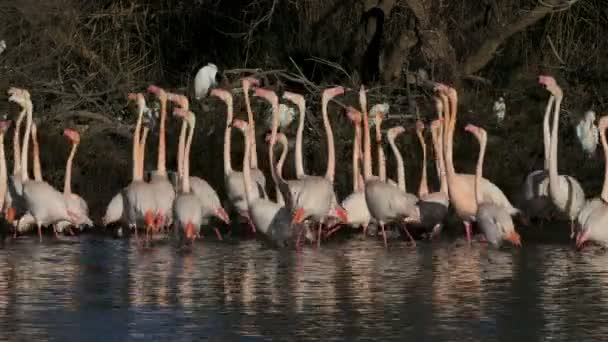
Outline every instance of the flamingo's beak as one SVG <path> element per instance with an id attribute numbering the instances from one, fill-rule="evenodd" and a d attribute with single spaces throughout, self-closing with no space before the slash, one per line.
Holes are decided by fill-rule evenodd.
<path id="1" fill-rule="evenodd" d="M 346 211 L 343 207 L 339 206 L 337 206 L 336 209 L 336 214 L 339 219 L 345 224 L 348 224 L 348 216 Z"/>
<path id="2" fill-rule="evenodd" d="M 16 215 L 16 209 L 13 207 L 8 207 L 6 211 L 6 219 L 10 225 L 11 224 L 15 221 L 14 220 Z"/>
<path id="3" fill-rule="evenodd" d="M 505 239 L 511 242 L 514 246 L 521 247 L 521 239 L 519 234 L 515 231 L 512 232 L 506 235 Z"/>
<path id="4" fill-rule="evenodd" d="M 230 224 L 230 219 L 226 211 L 221 207 L 220 207 L 215 210 L 215 215 L 226 224 Z"/>
<path id="5" fill-rule="evenodd" d="M 304 209 L 302 208 L 298 208 L 295 213 L 292 220 L 292 224 L 298 224 L 302 222 L 304 218 Z"/>
<path id="6" fill-rule="evenodd" d="M 196 236 L 194 230 L 194 225 L 190 222 L 186 225 L 185 230 L 186 238 L 193 241 Z"/>
<path id="7" fill-rule="evenodd" d="M 576 237 L 576 247 L 577 249 L 581 249 L 588 238 L 590 230 L 589 231 L 588 229 L 583 232 L 577 232 Z"/>

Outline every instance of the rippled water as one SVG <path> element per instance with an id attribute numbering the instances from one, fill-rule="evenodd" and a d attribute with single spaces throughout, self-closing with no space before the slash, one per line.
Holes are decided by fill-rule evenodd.
<path id="1" fill-rule="evenodd" d="M 427 341 L 432 340 L 468 341 L 472 340 L 535 341 L 554 339 L 565 340 L 601 340 L 608 331 L 608 271 L 608 254 L 590 251 L 579 254 L 566 244 L 527 244 L 521 249 L 495 250 L 479 244 L 471 246 L 456 242 L 421 243 L 414 250 L 395 240 L 386 252 L 379 241 L 358 239 L 326 244 L 319 249 L 307 248 L 301 253 L 273 250 L 254 240 L 221 242 L 205 241 L 196 243 L 191 251 L 179 250 L 170 243 L 143 250 L 130 241 L 90 235 L 65 241 L 46 240 L 40 244 L 33 236 L 8 241 L 0 248 L 0 340 L 79 340 L 83 341 L 152 340 L 197 340 L 204 337 L 219 340 L 295 340 L 319 338 L 323 340 L 366 339 Z"/>

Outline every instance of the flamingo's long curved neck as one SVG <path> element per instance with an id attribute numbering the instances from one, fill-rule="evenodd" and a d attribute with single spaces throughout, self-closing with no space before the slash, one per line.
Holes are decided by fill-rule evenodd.
<path id="1" fill-rule="evenodd" d="M 487 140 L 485 137 L 478 137 L 480 147 L 478 159 L 476 169 L 474 189 L 475 187 L 475 198 L 477 205 L 481 204 L 482 200 L 481 183 L 481 179 L 483 175 L 483 166 L 485 155 Z"/>
<path id="2" fill-rule="evenodd" d="M 427 172 L 426 167 L 427 161 L 426 144 L 423 136 L 421 131 L 417 130 L 416 133 L 420 142 L 422 150 L 422 164 L 421 177 L 420 181 L 418 194 L 420 197 L 428 194 L 429 192 L 427 180 Z"/>
<path id="3" fill-rule="evenodd" d="M 250 99 L 249 94 L 249 86 L 246 82 L 243 91 L 244 89 L 244 95 L 246 106 L 247 113 L 248 117 L 248 122 L 250 133 L 250 139 L 252 139 L 251 154 L 251 168 L 256 169 L 258 168 L 257 151 L 255 137 L 255 125 L 253 113 L 251 107 Z"/>
<path id="4" fill-rule="evenodd" d="M 138 117 L 136 123 L 133 139 L 132 148 L 132 159 L 133 163 L 132 174 L 133 181 L 143 181 L 143 175 L 140 175 L 139 170 L 140 141 L 141 133 L 142 119 L 144 108 L 138 104 Z"/>
<path id="5" fill-rule="evenodd" d="M 375 132 L 376 134 L 376 141 L 378 160 L 378 174 L 381 181 L 386 181 L 386 160 L 383 149 L 382 142 L 381 127 L 382 119 L 381 115 L 377 115 L 376 118 Z"/>
<path id="6" fill-rule="evenodd" d="M 456 106 L 457 108 L 456 98 L 451 95 L 448 101 L 448 98 L 446 95 L 441 93 L 440 96 L 442 100 L 445 109 L 444 113 L 445 121 L 445 127 L 443 132 L 444 146 L 444 153 L 446 173 L 446 177 L 449 183 L 451 177 L 452 178 L 455 174 L 455 171 L 453 161 L 453 156 L 452 152 L 453 148 L 453 137 L 456 118 Z"/>
<path id="7" fill-rule="evenodd" d="M 306 176 L 305 175 L 303 160 L 303 154 L 302 150 L 303 146 L 303 133 L 306 113 L 305 112 L 306 109 L 304 99 L 298 103 L 299 113 L 299 119 L 298 126 L 296 134 L 295 151 L 295 162 L 296 178 L 300 179 Z"/>
<path id="8" fill-rule="evenodd" d="M 226 117 L 226 125 L 224 135 L 224 148 L 223 152 L 224 162 L 224 175 L 227 176 L 232 173 L 231 156 L 231 134 L 233 115 L 233 101 L 232 96 L 229 96 L 226 101 L 227 108 Z"/>
<path id="9" fill-rule="evenodd" d="M 359 122 L 354 122 L 355 131 L 353 141 L 352 164 L 352 170 L 353 192 L 356 192 L 360 190 L 359 185 L 359 179 L 360 175 L 359 168 L 359 161 L 360 145 L 359 147 L 360 140 L 361 130 Z"/>
<path id="10" fill-rule="evenodd" d="M 274 148 L 276 141 L 277 137 L 278 125 L 278 104 L 273 101 L 272 106 L 272 115 L 271 134 L 269 148 L 269 155 L 271 174 L 273 180 L 275 184 L 275 187 L 277 203 L 284 204 L 284 199 L 280 190 L 279 185 L 280 180 L 279 177 L 279 167 L 282 168 L 282 163 L 280 160 L 275 166 L 275 161 Z M 282 153 L 281 160 L 283 157 L 283 152 L 287 152 L 285 149 Z"/>
<path id="11" fill-rule="evenodd" d="M 368 116 L 365 90 L 362 85 L 360 92 L 360 103 L 362 111 L 363 125 L 363 143 L 364 153 L 363 158 L 364 168 L 364 178 L 366 181 L 371 179 L 372 175 L 371 154 L 371 150 L 370 137 Z"/>
<path id="12" fill-rule="evenodd" d="M 0 209 L 4 210 L 4 199 L 7 189 L 7 183 L 8 177 L 7 172 L 6 159 L 4 145 L 4 135 L 5 137 L 3 130 L 0 133 Z"/>
<path id="13" fill-rule="evenodd" d="M 406 192 L 406 186 L 405 175 L 404 164 L 402 156 L 399 150 L 394 141 L 395 137 L 393 136 L 389 136 L 388 141 L 395 158 L 397 165 L 398 188 L 405 192 Z"/>
<path id="14" fill-rule="evenodd" d="M 167 101 L 165 97 L 161 97 L 160 102 L 160 113 L 159 136 L 158 154 L 157 161 L 157 174 L 163 176 L 167 176 L 166 167 L 166 128 L 167 106 Z"/>
<path id="15" fill-rule="evenodd" d="M 79 143 L 78 142 L 74 142 L 73 141 L 71 150 L 68 158 L 66 164 L 66 170 L 64 182 L 64 195 L 68 195 L 71 194 L 71 180 L 72 168 L 73 160 L 75 156 Z"/>
<path id="16" fill-rule="evenodd" d="M 285 201 L 279 187 L 279 182 L 283 181 L 282 171 L 283 167 L 288 151 L 288 144 L 286 136 L 282 134 L 277 135 L 277 140 L 280 144 L 282 149 L 281 154 L 279 160 L 276 164 L 276 170 L 275 167 L 274 160 L 271 160 L 271 170 L 273 170 L 273 179 L 275 183 L 275 189 L 277 201 L 278 204 L 284 205 Z"/>
<path id="17" fill-rule="evenodd" d="M 21 181 L 24 182 L 28 180 L 28 172 L 27 174 L 28 166 L 28 155 L 29 143 L 31 132 L 32 119 L 33 105 L 29 100 L 26 106 L 27 117 L 26 118 L 26 125 L 21 153 Z"/>
<path id="18" fill-rule="evenodd" d="M 183 181 L 184 175 L 183 170 L 184 172 L 183 158 L 185 151 L 185 146 L 186 134 L 188 125 L 185 118 L 182 123 L 180 133 L 178 140 L 179 141 L 177 155 L 178 153 L 178 163 L 177 167 L 178 171 L 178 177 L 180 181 L 180 186 Z"/>
<path id="19" fill-rule="evenodd" d="M 182 192 L 186 193 L 190 192 L 190 176 L 189 178 L 190 170 L 189 172 L 190 164 L 190 154 L 194 131 L 195 125 L 195 117 L 190 113 L 187 114 L 190 116 L 189 124 L 188 125 L 189 127 L 187 140 L 185 146 L 184 153 L 184 174 L 182 180 Z"/>
<path id="20" fill-rule="evenodd" d="M 148 126 L 144 126 L 142 130 L 142 134 L 139 145 L 138 162 L 138 172 L 140 176 L 143 180 L 144 171 L 145 159 L 145 148 L 149 132 L 149 128 Z"/>
<path id="21" fill-rule="evenodd" d="M 254 201 L 254 198 L 252 192 L 250 189 L 252 184 L 251 175 L 251 166 L 250 162 L 251 156 L 251 149 L 250 132 L 247 126 L 243 131 L 244 137 L 244 143 L 243 170 L 244 185 L 247 203 L 250 210 L 251 208 L 250 204 Z"/>
<path id="22" fill-rule="evenodd" d="M 338 87 L 336 88 L 326 89 L 323 94 L 322 99 L 322 114 L 324 127 L 326 132 L 327 140 L 327 153 L 328 157 L 327 162 L 326 178 L 332 182 L 334 181 L 335 171 L 335 155 L 334 138 L 333 133 L 329 119 L 327 109 L 328 103 L 335 95 L 334 94 L 336 91 L 342 87 Z"/>
<path id="23" fill-rule="evenodd" d="M 606 139 L 605 128 L 607 127 L 601 127 L 600 132 L 600 137 L 602 146 L 604 151 L 605 163 L 604 181 L 601 194 L 601 198 L 604 203 L 608 203 L 608 144 Z"/>
<path id="24" fill-rule="evenodd" d="M 433 146 L 435 153 L 435 161 L 437 173 L 440 181 L 440 192 L 448 194 L 448 189 L 446 176 L 445 171 L 445 165 L 443 155 L 443 136 L 442 132 L 443 128 L 443 122 L 440 122 L 438 127 L 432 130 L 433 142 Z"/>
<path id="25" fill-rule="evenodd" d="M 550 145 L 551 141 L 550 122 L 551 110 L 555 100 L 555 96 L 551 95 L 548 101 L 545 112 L 543 120 L 543 133 L 544 155 L 544 170 L 549 170 L 550 156 Z"/>
<path id="26" fill-rule="evenodd" d="M 16 121 L 15 128 L 13 135 L 13 157 L 14 161 L 13 166 L 13 176 L 17 177 L 20 175 L 21 163 L 21 159 L 20 136 L 20 130 L 22 122 L 27 113 L 27 108 L 22 108 Z"/>
<path id="27" fill-rule="evenodd" d="M 549 187 L 553 197 L 557 197 L 559 194 L 559 185 L 558 166 L 557 159 L 558 141 L 559 139 L 558 134 L 560 109 L 562 98 L 561 94 L 557 94 L 555 103 L 553 123 L 551 135 L 549 173 L 549 180 L 550 182 Z"/>
<path id="28" fill-rule="evenodd" d="M 32 123 L 32 129 L 31 127 L 32 132 L 33 156 L 33 170 L 34 180 L 38 181 L 42 181 L 42 175 L 40 157 L 40 151 L 37 134 L 37 125 L 34 123 Z"/>

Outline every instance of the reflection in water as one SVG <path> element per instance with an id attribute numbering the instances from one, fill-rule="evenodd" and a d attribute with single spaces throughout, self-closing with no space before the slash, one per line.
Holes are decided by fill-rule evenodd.
<path id="1" fill-rule="evenodd" d="M 299 254 L 271 249 L 256 241 L 201 242 L 188 250 L 180 250 L 169 244 L 143 250 L 131 242 L 84 235 L 79 239 L 38 243 L 33 239 L 23 238 L 0 246 L 0 340 L 113 340 L 148 339 L 186 341 L 204 338 L 227 340 L 250 338 L 289 340 L 308 338 L 330 339 L 433 340 L 599 340 L 608 333 L 608 298 L 608 254 L 591 251 L 577 253 L 565 245 L 527 245 L 523 248 L 496 250 L 480 244 L 467 245 L 454 242 L 420 243 L 415 250 L 394 242 L 387 252 L 375 241 L 351 241 L 338 244 L 328 243 L 320 249 L 308 248 Z"/>

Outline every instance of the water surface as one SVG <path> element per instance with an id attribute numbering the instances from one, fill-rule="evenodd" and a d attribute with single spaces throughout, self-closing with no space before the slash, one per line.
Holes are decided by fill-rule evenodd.
<path id="1" fill-rule="evenodd" d="M 409 248 L 403 242 L 392 241 L 387 252 L 379 241 L 358 239 L 326 244 L 319 249 L 307 248 L 301 253 L 273 250 L 255 240 L 215 242 L 210 238 L 196 244 L 189 252 L 167 243 L 143 250 L 130 241 L 91 235 L 63 241 L 48 239 L 39 244 L 34 236 L 7 241 L 0 247 L 0 340 L 61 341 L 72 340 L 91 341 L 150 340 L 190 341 L 211 338 L 217 341 L 231 340 L 349 340 L 488 341 L 601 340 L 608 332 L 608 258 L 608 254 L 591 251 L 578 253 L 566 244 L 525 244 L 523 248 L 495 250 L 479 244 L 471 246 L 457 242 L 419 243 L 417 248 Z"/>

